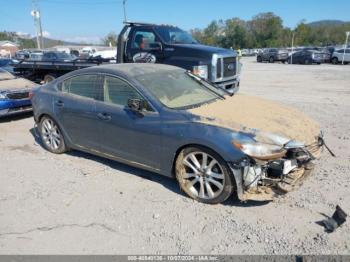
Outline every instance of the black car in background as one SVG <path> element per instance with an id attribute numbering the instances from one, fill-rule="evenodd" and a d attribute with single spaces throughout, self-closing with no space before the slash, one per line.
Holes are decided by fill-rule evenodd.
<path id="1" fill-rule="evenodd" d="M 315 64 L 313 63 L 319 64 L 323 63 L 325 60 L 322 53 L 320 51 L 314 50 L 302 50 L 294 53 L 289 56 L 287 61 L 288 61 L 289 64 Z"/>
<path id="2" fill-rule="evenodd" d="M 288 57 L 288 52 L 286 49 L 268 48 L 257 54 L 257 62 L 260 62 L 267 61 L 271 63 L 274 63 L 275 61 L 286 62 Z"/>
<path id="3" fill-rule="evenodd" d="M 48 52 L 44 52 L 42 56 L 42 61 L 52 61 L 67 62 L 71 62 L 76 60 L 78 59 L 74 56 L 70 54 L 65 53 L 65 52 L 54 51 L 50 51 Z"/>

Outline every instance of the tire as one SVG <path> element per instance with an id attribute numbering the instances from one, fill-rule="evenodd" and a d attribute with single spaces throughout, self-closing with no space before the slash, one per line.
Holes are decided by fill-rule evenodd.
<path id="1" fill-rule="evenodd" d="M 338 64 L 339 62 L 337 57 L 333 57 L 331 61 L 333 65 L 334 64 Z"/>
<path id="2" fill-rule="evenodd" d="M 261 63 L 262 61 L 262 57 L 261 56 L 257 56 L 257 62 Z"/>
<path id="3" fill-rule="evenodd" d="M 52 75 L 50 74 L 48 74 L 46 75 L 45 76 L 43 81 L 45 85 L 46 84 L 54 80 L 56 78 Z"/>
<path id="4" fill-rule="evenodd" d="M 269 63 L 274 63 L 274 58 L 271 56 L 269 59 Z"/>
<path id="5" fill-rule="evenodd" d="M 175 167 L 176 177 L 181 189 L 191 198 L 200 202 L 208 204 L 217 204 L 226 200 L 232 193 L 234 189 L 234 179 L 226 163 L 218 154 L 211 150 L 203 147 L 198 146 L 196 147 L 189 147 L 182 150 L 177 157 Z M 204 165 L 205 158 L 208 159 Z"/>
<path id="6" fill-rule="evenodd" d="M 59 154 L 61 154 L 67 151 L 68 151 L 62 132 L 58 125 L 52 118 L 48 116 L 44 116 L 39 123 L 38 128 L 39 128 L 39 132 L 42 143 L 45 149 L 52 153 Z"/>

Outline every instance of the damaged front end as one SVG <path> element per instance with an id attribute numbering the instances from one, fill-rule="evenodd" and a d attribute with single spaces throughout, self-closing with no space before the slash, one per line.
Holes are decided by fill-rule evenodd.
<path id="1" fill-rule="evenodd" d="M 245 153 L 246 157 L 235 162 L 230 162 L 229 165 L 236 181 L 238 198 L 243 201 L 249 200 L 262 201 L 267 201 L 272 200 L 277 196 L 282 195 L 293 190 L 297 186 L 311 173 L 314 167 L 313 160 L 319 157 L 324 141 L 322 136 L 315 137 L 315 141 L 311 145 L 306 145 L 271 134 L 260 134 L 255 136 L 254 142 L 242 142 L 237 140 L 233 140 L 233 145 Z M 264 142 L 258 142 L 259 140 Z"/>

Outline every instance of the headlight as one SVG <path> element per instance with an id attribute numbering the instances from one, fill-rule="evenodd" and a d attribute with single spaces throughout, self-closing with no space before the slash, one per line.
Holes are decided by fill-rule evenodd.
<path id="1" fill-rule="evenodd" d="M 6 93 L 0 93 L 0 99 L 6 99 L 7 98 L 5 94 Z"/>
<path id="2" fill-rule="evenodd" d="M 200 65 L 198 66 L 194 66 L 193 69 L 193 74 L 194 74 L 204 79 L 208 79 L 208 66 L 206 65 Z"/>
<path id="3" fill-rule="evenodd" d="M 247 155 L 253 158 L 255 158 L 261 160 L 271 160 L 283 157 L 285 155 L 286 151 L 286 150 L 277 145 L 267 144 L 263 143 L 255 142 L 242 143 L 237 141 L 232 141 L 232 143 L 235 147 L 239 149 Z"/>

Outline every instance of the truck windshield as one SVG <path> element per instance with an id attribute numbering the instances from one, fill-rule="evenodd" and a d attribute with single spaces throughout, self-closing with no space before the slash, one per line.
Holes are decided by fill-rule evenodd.
<path id="1" fill-rule="evenodd" d="M 153 73 L 148 73 L 135 76 L 136 80 L 138 81 L 154 95 L 162 104 L 169 108 L 178 109 L 186 109 L 196 107 L 205 103 L 209 103 L 221 97 L 220 91 L 215 91 L 198 82 L 192 78 L 183 70 L 164 70 L 163 72 Z"/>
<path id="2" fill-rule="evenodd" d="M 158 34 L 159 34 L 163 41 L 169 44 L 198 44 L 198 43 L 195 39 L 194 40 L 190 34 L 176 27 L 171 27 L 164 26 L 160 27 L 156 27 L 155 29 Z"/>

